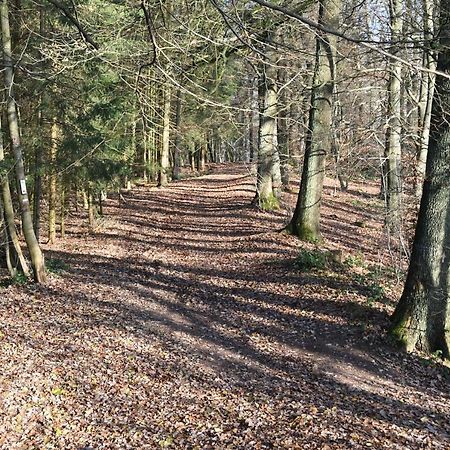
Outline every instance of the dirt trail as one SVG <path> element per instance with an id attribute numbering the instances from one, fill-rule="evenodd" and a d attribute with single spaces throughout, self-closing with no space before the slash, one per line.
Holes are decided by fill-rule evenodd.
<path id="1" fill-rule="evenodd" d="M 383 449 L 448 449 L 450 445 L 449 385 L 441 369 L 427 366 L 419 358 L 399 353 L 384 341 L 388 306 L 371 307 L 363 290 L 332 274 L 303 274 L 291 266 L 300 246 L 296 239 L 273 231 L 281 228 L 288 214 L 282 211 L 272 214 L 260 212 L 249 205 L 254 192 L 253 179 L 244 166 L 217 167 L 211 174 L 171 184 L 167 189 L 137 188 L 125 195 L 125 202 L 110 200 L 106 208 L 107 218 L 100 231 L 91 235 L 73 218 L 68 239 L 46 250 L 47 258 L 65 262 L 64 272 L 52 277 L 48 286 L 14 286 L 0 290 L 0 449 L 155 449 L 159 448 L 238 449 L 284 448 L 289 449 L 371 448 Z M 324 211 L 326 236 L 333 245 L 348 250 L 358 246 L 376 259 L 380 225 L 376 210 L 358 205 L 369 198 L 355 191 L 346 198 L 332 195 L 332 187 L 328 185 Z M 368 222 L 365 229 L 351 224 L 356 219 Z"/>

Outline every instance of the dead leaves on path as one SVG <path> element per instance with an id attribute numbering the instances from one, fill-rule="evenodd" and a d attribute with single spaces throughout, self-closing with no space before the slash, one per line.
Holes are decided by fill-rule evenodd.
<path id="1" fill-rule="evenodd" d="M 415 356 L 401 354 L 385 343 L 383 329 L 389 304 L 367 304 L 367 294 L 352 283 L 324 273 L 302 273 L 285 263 L 298 255 L 297 240 L 270 231 L 281 228 L 285 215 L 262 213 L 249 206 L 252 182 L 237 165 L 222 173 L 176 183 L 164 190 L 134 189 L 120 208 L 114 199 L 107 206 L 107 227 L 90 236 L 75 218 L 68 225 L 73 234 L 47 251 L 47 257 L 65 261 L 64 272 L 52 277 L 47 286 L 12 286 L 0 290 L 0 448 L 5 449 L 276 449 L 419 449 L 447 449 L 450 442 L 448 378 L 439 366 L 429 365 Z M 366 233 L 358 242 L 376 258 L 379 226 L 375 215 L 365 218 L 374 234 Z M 334 221 L 345 222 L 347 213 L 358 220 L 358 210 L 347 212 L 337 209 L 325 224 L 332 230 Z M 355 242 L 341 233 L 339 238 L 346 253 Z M 329 198 L 348 209 L 349 199 Z"/>

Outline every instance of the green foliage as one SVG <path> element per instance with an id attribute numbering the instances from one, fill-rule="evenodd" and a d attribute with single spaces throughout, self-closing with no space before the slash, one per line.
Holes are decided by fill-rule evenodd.
<path id="1" fill-rule="evenodd" d="M 6 176 L 13 170 L 14 170 L 14 160 L 12 157 L 8 157 L 0 161 L 0 178 L 2 178 Z"/>
<path id="2" fill-rule="evenodd" d="M 17 272 L 12 278 L 7 278 L 0 280 L 0 287 L 6 288 L 12 285 L 24 285 L 28 283 L 29 279 L 21 272 Z"/>
<path id="3" fill-rule="evenodd" d="M 325 269 L 327 265 L 328 255 L 327 253 L 319 250 L 310 250 L 302 249 L 294 262 L 294 266 L 302 271 L 307 272 L 313 270 L 321 270 Z"/>
<path id="4" fill-rule="evenodd" d="M 56 258 L 51 258 L 53 259 L 48 259 L 46 262 L 46 268 L 48 272 L 58 275 L 60 275 L 67 271 L 69 267 L 63 260 Z"/>
<path id="5" fill-rule="evenodd" d="M 366 274 L 357 274 L 353 275 L 353 281 L 359 285 L 365 293 L 367 300 L 368 304 L 372 304 L 375 302 L 381 302 L 385 303 L 387 299 L 386 296 L 385 289 L 377 280 L 370 271 Z"/>
<path id="6" fill-rule="evenodd" d="M 265 198 L 259 198 L 259 199 L 258 203 L 260 208 L 265 211 L 272 211 L 278 209 L 279 209 L 279 202 L 277 197 L 272 193 L 267 197 Z"/>
<path id="7" fill-rule="evenodd" d="M 350 268 L 355 267 L 364 267 L 366 266 L 363 253 L 359 252 L 358 253 L 354 255 L 350 255 L 345 259 L 344 264 L 346 266 Z"/>

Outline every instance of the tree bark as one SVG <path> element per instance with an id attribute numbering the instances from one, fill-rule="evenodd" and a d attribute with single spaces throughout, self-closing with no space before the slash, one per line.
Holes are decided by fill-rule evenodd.
<path id="1" fill-rule="evenodd" d="M 279 190 L 281 186 L 281 175 L 277 176 L 280 169 L 276 135 L 277 131 L 277 118 L 278 108 L 277 103 L 276 64 L 274 51 L 268 47 L 266 50 L 266 60 L 263 66 L 263 73 L 259 88 L 260 104 L 258 159 L 257 190 L 255 201 L 261 209 L 268 210 L 277 208 L 279 204 L 278 200 Z M 271 40 L 270 35 L 267 40 L 269 44 Z"/>
<path id="2" fill-rule="evenodd" d="M 288 111 L 289 111 L 287 99 L 286 85 L 286 75 L 287 71 L 285 62 L 282 66 L 277 69 L 277 75 L 279 87 L 278 90 L 278 105 L 279 107 L 277 121 L 277 129 L 278 151 L 280 163 L 280 168 L 282 188 L 286 190 L 289 185 L 289 161 L 290 157 L 289 150 L 288 127 Z"/>
<path id="3" fill-rule="evenodd" d="M 19 262 L 21 270 L 27 278 L 30 274 L 28 265 L 22 251 L 14 220 L 15 217 L 10 188 L 8 177 L 7 175 L 3 176 L 1 181 L 2 199 L 2 219 L 4 216 L 5 224 L 5 232 L 8 239 L 7 239 L 6 243 L 8 247 L 7 252 L 7 257 L 12 260 L 9 248 L 9 241 L 10 241 Z M 2 125 L 0 120 L 0 161 L 4 161 L 4 151 L 3 138 Z M 14 275 L 10 269 L 11 276 Z"/>
<path id="4" fill-rule="evenodd" d="M 390 63 L 390 76 L 388 86 L 388 120 L 386 157 L 386 178 L 387 224 L 390 230 L 395 232 L 400 236 L 401 218 L 402 186 L 401 163 L 401 136 L 402 132 L 401 111 L 401 93 L 402 71 L 402 62 L 393 59 Z M 403 0 L 391 0 L 390 5 L 391 39 L 394 44 L 392 50 L 393 54 L 398 54 L 399 50 L 399 46 L 398 41 L 402 40 L 403 18 Z"/>
<path id="5" fill-rule="evenodd" d="M 42 184 L 42 167 L 43 163 L 42 159 L 43 155 L 43 146 L 40 142 L 36 148 L 35 152 L 34 171 L 34 180 L 33 203 L 33 225 L 36 237 L 39 243 L 40 230 L 41 210 Z M 40 24 L 39 29 L 40 36 L 44 36 L 45 10 L 43 6 L 39 6 L 39 20 Z M 39 99 L 39 107 L 37 123 L 38 127 L 43 128 L 43 94 L 40 94 Z"/>
<path id="6" fill-rule="evenodd" d="M 449 180 L 450 166 L 449 154 L 450 150 L 450 79 L 438 75 L 436 79 L 436 99 L 440 100 L 433 102 L 431 121 L 431 128 L 423 192 L 407 278 L 402 296 L 392 317 L 393 323 L 391 331 L 403 344 L 408 351 L 416 349 L 430 353 L 438 351 L 444 356 L 450 357 L 450 306 L 449 302 L 450 286 L 450 186 Z M 448 25 L 450 18 L 450 0 L 443 0 L 441 5 L 440 20 L 441 21 L 439 55 L 437 70 L 450 75 L 450 32 Z"/>
<path id="7" fill-rule="evenodd" d="M 59 137 L 59 127 L 55 116 L 52 121 L 51 133 L 50 152 L 49 158 L 50 168 L 48 191 L 49 210 L 48 217 L 48 239 L 50 244 L 54 244 L 56 240 L 56 218 L 57 196 L 57 184 L 56 161 Z"/>
<path id="8" fill-rule="evenodd" d="M 175 137 L 174 146 L 173 169 L 173 180 L 180 180 L 181 152 L 181 132 L 180 128 L 181 122 L 182 100 L 182 96 L 181 89 L 179 88 L 176 95 L 176 102 L 175 125 Z"/>
<path id="9" fill-rule="evenodd" d="M 164 96 L 163 119 L 162 141 L 161 146 L 159 166 L 158 179 L 158 186 L 163 187 L 167 186 L 168 182 L 170 146 L 170 121 L 171 103 L 170 86 L 167 80 L 164 87 Z"/>
<path id="10" fill-rule="evenodd" d="M 301 239 L 308 241 L 316 241 L 321 239 L 320 228 L 320 209 L 325 171 L 326 155 L 331 152 L 332 140 L 332 121 L 335 75 L 336 36 L 318 33 L 316 40 L 316 60 L 313 79 L 311 97 L 311 106 L 309 116 L 309 126 L 307 132 L 305 147 L 305 155 L 299 193 L 292 220 L 286 229 Z M 319 24 L 326 28 L 338 29 L 341 4 L 340 0 L 322 0 L 319 5 Z"/>
<path id="11" fill-rule="evenodd" d="M 434 15 L 435 6 L 433 0 L 422 0 L 423 4 L 423 13 L 424 19 L 423 23 L 424 31 L 424 41 L 423 66 L 431 70 L 432 72 L 423 72 L 420 87 L 418 110 L 418 118 L 419 138 L 417 152 L 417 160 L 415 186 L 415 192 L 418 199 L 421 196 L 426 167 L 426 162 L 430 130 L 432 103 L 434 95 L 435 83 L 435 74 L 431 73 L 436 70 L 436 59 L 431 47 L 434 31 Z"/>
<path id="12" fill-rule="evenodd" d="M 34 231 L 29 199 L 26 187 L 25 174 L 19 128 L 18 117 L 14 95 L 14 76 L 11 46 L 11 38 L 9 20 L 8 4 L 7 0 L 3 0 L 0 7 L 4 70 L 5 87 L 7 94 L 6 105 L 11 143 L 12 151 L 15 158 L 15 167 L 18 186 L 18 197 L 21 210 L 23 231 L 28 249 L 30 253 L 35 280 L 38 282 L 45 282 L 46 276 L 43 254 L 42 253 Z"/>
<path id="13" fill-rule="evenodd" d="M 62 239 L 64 239 L 66 234 L 66 228 L 65 224 L 66 214 L 66 191 L 64 188 L 61 190 L 60 203 L 60 234 Z"/>

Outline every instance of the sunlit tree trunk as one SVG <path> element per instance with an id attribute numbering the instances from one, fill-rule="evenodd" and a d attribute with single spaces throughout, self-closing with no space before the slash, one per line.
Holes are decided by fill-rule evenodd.
<path id="1" fill-rule="evenodd" d="M 36 237 L 39 242 L 41 213 L 41 206 L 42 188 L 43 146 L 41 142 L 37 146 L 35 151 L 34 172 L 33 210 L 33 225 Z M 43 93 L 39 97 L 39 109 L 37 121 L 38 127 L 43 128 Z M 45 10 L 43 6 L 40 6 L 39 11 L 39 23 L 40 21 L 39 31 L 40 35 L 44 36 L 44 28 Z"/>
<path id="2" fill-rule="evenodd" d="M 90 186 L 87 194 L 88 210 L 88 221 L 89 229 L 90 231 L 94 231 L 96 227 L 96 208 L 95 208 L 93 192 L 92 191 Z"/>
<path id="3" fill-rule="evenodd" d="M 283 189 L 287 189 L 289 184 L 289 150 L 288 127 L 288 109 L 287 92 L 285 84 L 287 79 L 286 76 L 287 73 L 286 62 L 277 69 L 278 85 L 279 83 L 278 94 L 278 100 L 279 108 L 277 120 L 277 129 L 278 151 L 280 162 L 280 167 L 281 181 Z"/>
<path id="4" fill-rule="evenodd" d="M 160 188 L 168 185 L 169 177 L 168 179 L 170 159 L 169 160 L 170 152 L 170 121 L 171 103 L 170 86 L 167 81 L 164 86 L 164 95 L 163 118 L 163 124 L 162 137 L 159 166 L 158 185 Z"/>
<path id="5" fill-rule="evenodd" d="M 181 153 L 181 132 L 180 128 L 181 124 L 182 98 L 181 88 L 177 90 L 176 99 L 175 126 L 174 154 L 173 159 L 173 179 L 177 181 L 180 177 Z"/>
<path id="6" fill-rule="evenodd" d="M 434 30 L 434 13 L 435 7 L 434 0 L 422 0 L 424 20 L 423 24 L 424 30 L 424 41 L 423 66 L 431 70 L 431 72 L 423 72 L 421 81 L 418 108 L 418 119 L 419 137 L 417 153 L 416 184 L 416 194 L 419 199 L 421 195 L 426 166 L 426 162 L 430 130 L 432 103 L 434 94 L 435 82 L 435 74 L 433 73 L 436 69 L 436 61 L 434 53 L 431 46 Z"/>
<path id="7" fill-rule="evenodd" d="M 336 36 L 319 33 L 316 39 L 316 60 L 312 85 L 311 102 L 309 117 L 309 126 L 307 132 L 304 162 L 299 194 L 293 217 L 287 229 L 302 240 L 315 241 L 321 239 L 320 228 L 320 209 L 325 171 L 326 155 L 330 153 L 332 142 L 332 121 L 335 72 Z M 339 19 L 341 4 L 339 0 L 321 0 L 319 7 L 319 23 L 323 26 L 333 29 L 339 29 Z"/>
<path id="8" fill-rule="evenodd" d="M 6 250 L 8 259 L 11 261 L 13 259 L 9 249 L 11 243 L 20 265 L 21 270 L 27 278 L 30 274 L 28 265 L 22 251 L 14 220 L 15 217 L 8 176 L 6 175 L 1 178 L 1 187 L 2 193 L 1 197 L 2 207 L 2 218 L 4 218 L 5 226 L 6 244 L 8 247 Z M 2 125 L 0 121 L 0 162 L 4 161 L 4 151 L 3 138 Z M 15 274 L 15 268 L 11 268 L 10 273 L 13 277 Z M 8 263 L 8 268 L 12 264 Z"/>
<path id="9" fill-rule="evenodd" d="M 392 333 L 403 343 L 407 350 L 418 349 L 429 353 L 440 351 L 446 358 L 450 356 L 450 218 L 450 185 L 449 181 L 450 165 L 450 79 L 438 75 L 436 79 L 436 101 L 433 102 L 430 135 L 425 177 L 419 214 L 407 278 L 402 296 L 393 315 Z M 450 22 L 450 0 L 443 0 L 441 4 L 440 19 L 441 27 L 438 65 L 437 70 L 450 75 L 450 30 L 448 26 Z"/>
<path id="10" fill-rule="evenodd" d="M 386 179 L 385 184 L 386 188 L 387 214 L 387 224 L 389 228 L 399 234 L 401 222 L 402 183 L 401 164 L 401 136 L 402 132 L 401 111 L 401 93 L 402 65 L 400 61 L 395 60 L 391 60 L 388 88 L 388 124 L 386 144 L 386 175 Z M 398 54 L 399 50 L 399 42 L 402 38 L 403 20 L 403 0 L 390 0 L 390 7 L 391 37 L 393 44 L 392 54 Z"/>
<path id="11" fill-rule="evenodd" d="M 262 209 L 270 210 L 278 207 L 278 196 L 281 185 L 280 180 L 281 176 L 278 175 L 280 169 L 276 135 L 277 131 L 277 118 L 278 108 L 277 103 L 276 62 L 274 49 L 266 48 L 266 60 L 263 66 L 263 75 L 260 84 L 260 106 L 258 160 L 257 189 L 255 201 Z M 271 40 L 269 36 L 268 40 L 269 44 Z"/>
<path id="12" fill-rule="evenodd" d="M 9 20 L 8 4 L 7 0 L 2 0 L 0 8 L 4 71 L 5 88 L 7 93 L 6 104 L 12 151 L 15 159 L 15 166 L 18 188 L 18 197 L 21 210 L 23 231 L 27 246 L 30 253 L 35 280 L 43 283 L 46 279 L 46 275 L 43 256 L 34 232 L 33 223 L 25 178 L 25 174 L 19 129 L 18 116 L 14 96 L 14 76 L 11 47 L 11 38 Z"/>
<path id="13" fill-rule="evenodd" d="M 51 132 L 50 153 L 49 157 L 50 169 L 48 191 L 49 210 L 48 217 L 48 239 L 50 244 L 54 244 L 56 239 L 56 219 L 57 197 L 57 181 L 56 160 L 59 142 L 59 127 L 56 116 L 52 121 Z"/>

